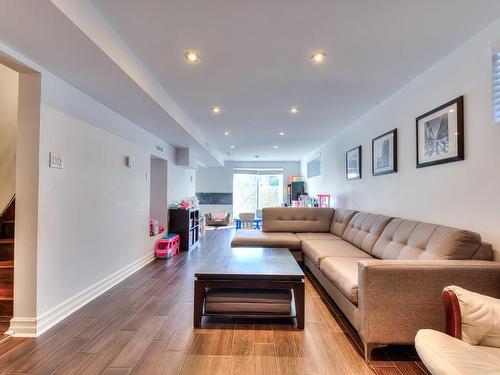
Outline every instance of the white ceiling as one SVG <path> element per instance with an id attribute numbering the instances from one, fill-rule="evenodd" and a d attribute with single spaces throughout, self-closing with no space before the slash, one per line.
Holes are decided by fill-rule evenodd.
<path id="1" fill-rule="evenodd" d="M 194 129 L 228 160 L 253 160 L 257 153 L 260 160 L 298 160 L 365 113 L 406 83 L 500 16 L 500 1 L 496 0 L 261 0 L 91 0 L 95 7 L 192 123 Z M 63 78 L 142 125 L 147 124 L 157 134 L 175 120 L 146 95 L 140 96 L 140 90 L 98 46 L 88 32 L 82 33 L 48 0 L 3 0 L 16 14 L 15 20 L 7 11 L 0 12 L 0 38 Z M 309 59 L 312 51 L 325 50 L 329 57 L 323 65 L 313 65 Z M 187 65 L 182 56 L 189 48 L 200 52 L 201 62 Z M 182 138 L 190 136 L 180 131 L 173 143 L 183 146 Z M 222 106 L 221 114 L 213 115 L 209 109 L 214 105 Z M 298 115 L 289 114 L 288 108 L 295 105 L 301 107 Z M 230 137 L 224 137 L 224 131 L 230 131 Z M 287 134 L 282 138 L 278 134 L 281 130 Z M 230 144 L 237 145 L 234 151 L 229 149 Z M 91 76 L 100 73 L 98 81 Z"/>

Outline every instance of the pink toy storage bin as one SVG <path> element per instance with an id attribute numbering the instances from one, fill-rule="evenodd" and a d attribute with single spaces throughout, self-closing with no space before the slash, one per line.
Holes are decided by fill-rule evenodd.
<path id="1" fill-rule="evenodd" d="M 157 239 L 155 249 L 155 254 L 156 258 L 162 259 L 169 258 L 175 255 L 179 252 L 180 243 L 180 239 L 179 235 L 175 235 L 175 236 L 168 238 Z"/>

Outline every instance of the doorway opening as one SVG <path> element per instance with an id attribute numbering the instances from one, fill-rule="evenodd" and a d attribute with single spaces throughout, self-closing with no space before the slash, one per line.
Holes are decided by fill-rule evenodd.
<path id="1" fill-rule="evenodd" d="M 150 217 L 153 223 L 157 221 L 158 230 L 155 229 L 155 224 L 153 224 L 153 235 L 161 233 L 160 228 L 164 228 L 164 231 L 167 231 L 168 225 L 168 211 L 167 188 L 168 161 L 157 157 L 151 154 L 150 167 Z"/>
<path id="2" fill-rule="evenodd" d="M 14 236 L 15 222 L 16 165 L 16 152 L 19 82 L 19 73 L 0 63 L 0 333 L 7 331 L 13 314 L 14 294 L 14 250 L 15 240 Z"/>

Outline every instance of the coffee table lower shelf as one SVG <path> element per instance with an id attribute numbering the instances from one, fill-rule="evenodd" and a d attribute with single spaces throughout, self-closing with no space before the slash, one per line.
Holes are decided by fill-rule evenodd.
<path id="1" fill-rule="evenodd" d="M 296 318 L 297 328 L 304 329 L 305 291 L 303 280 L 288 281 L 268 280 L 229 280 L 205 279 L 198 277 L 196 278 L 194 284 L 194 327 L 200 327 L 203 316 L 214 316 L 232 318 L 271 319 L 285 319 Z M 292 290 L 293 296 L 291 310 L 291 314 L 270 313 L 266 312 L 258 313 L 254 312 L 248 313 L 237 311 L 239 312 L 214 312 L 206 313 L 204 310 L 204 303 L 206 290 L 210 288 L 218 289 L 245 290 L 251 289 L 262 290 L 270 290 L 285 289 Z"/>

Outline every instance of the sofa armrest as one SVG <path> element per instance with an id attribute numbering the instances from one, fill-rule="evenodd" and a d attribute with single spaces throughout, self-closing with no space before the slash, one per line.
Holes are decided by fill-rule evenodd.
<path id="1" fill-rule="evenodd" d="M 444 288 L 449 285 L 459 285 L 470 290 L 497 298 L 500 296 L 500 262 L 470 260 L 460 261 L 445 260 L 423 261 L 391 260 L 361 260 L 358 265 L 358 322 L 360 335 L 365 343 L 378 344 L 413 344 L 416 332 L 423 327 L 445 332 L 445 317 L 441 298 L 441 294 Z"/>

